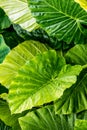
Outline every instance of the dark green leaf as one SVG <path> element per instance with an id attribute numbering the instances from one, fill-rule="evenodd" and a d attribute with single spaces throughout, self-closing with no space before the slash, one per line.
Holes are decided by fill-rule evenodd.
<path id="1" fill-rule="evenodd" d="M 0 94 L 4 93 L 8 93 L 8 89 L 7 89 L 3 86 L 0 84 Z"/>
<path id="2" fill-rule="evenodd" d="M 1 7 L 0 10 L 0 30 L 10 27 L 11 23 L 8 17 L 5 13 Z"/>
<path id="3" fill-rule="evenodd" d="M 54 36 L 58 37 L 59 40 L 63 40 L 67 42 L 68 44 L 74 41 L 74 43 L 80 43 L 85 42 L 84 38 L 85 38 L 87 33 L 87 29 L 84 28 L 84 25 L 87 25 L 87 12 L 82 9 L 74 0 L 28 0 L 29 6 L 31 10 L 34 17 L 36 17 L 37 22 L 45 29 L 50 36 Z"/>
<path id="4" fill-rule="evenodd" d="M 0 130 L 12 130 L 12 128 L 4 124 L 5 123 L 0 120 Z"/>
<path id="5" fill-rule="evenodd" d="M 10 28 L 5 29 L 1 32 L 0 33 L 3 35 L 5 42 L 11 49 L 15 47 L 19 44 L 23 42 L 25 40 L 19 36 L 16 32 L 13 27 L 13 25 L 9 27 Z"/>
<path id="6" fill-rule="evenodd" d="M 51 47 L 55 49 L 58 49 L 63 48 L 63 49 L 69 48 L 69 44 L 67 48 L 67 46 L 66 42 L 64 45 L 64 42 L 61 41 L 61 42 L 57 39 L 59 38 L 49 36 L 42 28 L 39 28 L 30 32 L 27 31 L 21 28 L 19 25 L 15 24 L 13 26 L 18 35 L 25 40 L 31 40 L 29 39 L 39 41 L 43 43 L 46 43 Z M 66 48 L 65 47 L 66 45 Z"/>
<path id="7" fill-rule="evenodd" d="M 9 53 L 10 49 L 5 43 L 5 42 L 2 35 L 0 35 L 0 62 L 1 64 L 8 53 Z"/>

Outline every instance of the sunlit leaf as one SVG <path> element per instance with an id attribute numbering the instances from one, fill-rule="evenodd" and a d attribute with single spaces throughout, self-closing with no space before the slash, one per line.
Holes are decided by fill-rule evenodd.
<path id="1" fill-rule="evenodd" d="M 46 45 L 39 43 L 41 42 L 33 41 L 26 41 L 16 47 L 9 53 L 4 61 L 0 66 L 0 81 L 2 84 L 8 88 L 9 88 L 11 82 L 17 73 L 20 68 L 29 60 L 31 59 L 36 55 L 47 50 L 48 50 L 46 46 Z"/>
<path id="2" fill-rule="evenodd" d="M 29 31 L 33 31 L 32 30 L 38 27 L 38 24 L 37 26 L 36 21 L 32 16 L 27 4 L 27 0 L 1 0 L 0 3 L 0 7 L 2 7 L 5 11 L 8 16 L 9 16 L 10 20 L 14 23 L 20 24 L 20 26 Z"/>
<path id="3" fill-rule="evenodd" d="M 63 57 L 57 55 L 57 53 L 53 50 L 51 50 L 38 55 L 30 61 L 25 64 L 18 72 L 10 87 L 8 102 L 9 102 L 11 111 L 13 113 L 18 113 L 36 106 L 39 106 L 49 102 L 53 101 L 58 98 L 62 95 L 64 90 L 69 87 L 76 82 L 76 77 L 79 73 L 81 71 L 82 67 L 79 65 L 74 66 L 66 65 L 65 61 Z"/>
<path id="4" fill-rule="evenodd" d="M 87 120 L 83 120 L 77 119 L 75 123 L 75 126 L 74 130 L 87 130 Z"/>
<path id="5" fill-rule="evenodd" d="M 86 10 L 87 10 L 87 0 L 75 0 L 75 2 L 79 3 L 82 8 Z"/>

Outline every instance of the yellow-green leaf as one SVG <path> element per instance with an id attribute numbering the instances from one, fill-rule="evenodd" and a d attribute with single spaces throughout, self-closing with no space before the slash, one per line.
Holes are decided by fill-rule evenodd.
<path id="1" fill-rule="evenodd" d="M 79 3 L 82 8 L 86 10 L 87 10 L 87 0 L 75 0 L 75 2 Z"/>

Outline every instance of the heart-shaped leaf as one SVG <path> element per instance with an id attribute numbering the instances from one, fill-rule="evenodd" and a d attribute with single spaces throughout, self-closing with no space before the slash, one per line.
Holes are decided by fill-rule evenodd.
<path id="1" fill-rule="evenodd" d="M 9 95 L 8 100 L 11 110 L 12 113 L 18 113 L 36 106 L 39 106 L 49 102 L 53 101 L 58 98 L 62 95 L 64 90 L 69 87 L 76 82 L 76 77 L 80 72 L 82 68 L 80 65 L 72 66 L 68 65 L 67 66 L 63 57 L 57 55 L 57 53 L 53 50 L 51 50 L 40 54 L 34 58 L 30 61 L 25 64 L 18 72 L 10 87 Z"/>

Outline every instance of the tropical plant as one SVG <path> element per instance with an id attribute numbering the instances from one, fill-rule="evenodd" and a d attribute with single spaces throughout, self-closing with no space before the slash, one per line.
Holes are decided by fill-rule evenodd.
<path id="1" fill-rule="evenodd" d="M 0 2 L 0 130 L 87 130 L 87 36 L 87 4 L 86 0 L 36 0 L 4 0 Z"/>

